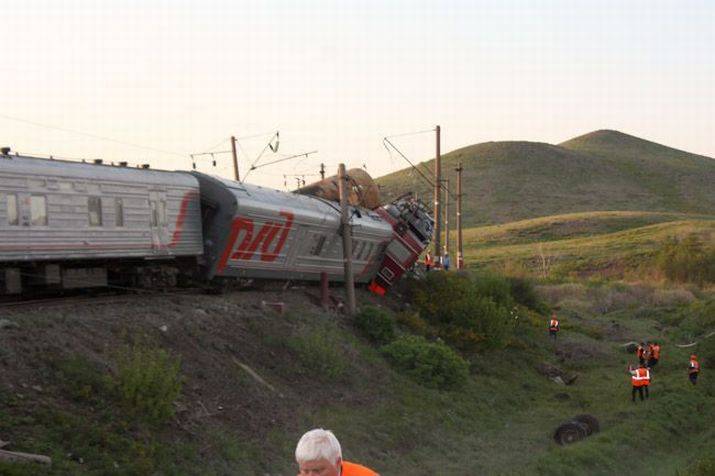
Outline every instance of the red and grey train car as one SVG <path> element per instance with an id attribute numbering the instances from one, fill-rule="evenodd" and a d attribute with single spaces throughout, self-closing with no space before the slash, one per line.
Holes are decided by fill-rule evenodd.
<path id="1" fill-rule="evenodd" d="M 330 280 L 337 281 L 343 280 L 342 240 L 338 232 L 340 228 L 340 210 L 337 204 L 317 197 L 287 193 L 263 187 L 221 179 L 194 172 L 200 183 L 204 233 L 206 248 L 202 263 L 202 274 L 208 279 L 228 279 L 237 277 L 308 280 L 319 280 L 322 272 L 326 272 Z M 374 211 L 351 207 L 353 238 L 353 258 L 356 282 L 370 282 L 381 264 L 383 253 L 392 236 L 392 228 Z"/>
<path id="2" fill-rule="evenodd" d="M 294 194 L 213 177 L 201 173 L 171 172 L 100 164 L 80 163 L 12 155 L 0 153 L 0 294 L 16 294 L 33 287 L 74 288 L 113 285 L 141 286 L 172 285 L 182 277 L 208 282 L 220 282 L 238 278 L 318 280 L 324 271 L 333 282 L 344 279 L 339 205 L 318 197 Z M 406 198 L 375 210 L 351 207 L 355 282 L 369 283 L 372 290 L 381 294 L 413 264 L 431 238 L 432 219 L 418 203 Z"/>

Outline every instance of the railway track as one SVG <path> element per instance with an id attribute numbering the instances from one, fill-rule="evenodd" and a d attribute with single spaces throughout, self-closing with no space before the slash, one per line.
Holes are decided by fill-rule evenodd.
<path id="1" fill-rule="evenodd" d="M 82 304 L 111 304 L 130 303 L 139 297 L 162 296 L 169 296 L 195 294 L 204 292 L 201 288 L 186 288 L 188 289 L 173 290 L 166 292 L 143 292 L 138 294 L 131 292 L 116 292 L 85 295 L 46 296 L 16 299 L 4 301 L 0 301 L 0 309 L 11 309 L 41 307 L 52 307 Z"/>

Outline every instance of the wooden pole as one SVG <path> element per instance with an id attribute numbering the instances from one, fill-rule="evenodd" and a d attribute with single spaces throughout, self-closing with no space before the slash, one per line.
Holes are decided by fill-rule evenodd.
<path id="1" fill-rule="evenodd" d="M 352 270 L 352 241 L 348 201 L 348 177 L 346 173 L 345 165 L 341 163 L 338 170 L 338 179 L 341 213 L 341 223 L 343 247 L 343 252 L 344 274 L 347 302 L 348 315 L 354 315 L 356 311 L 356 302 L 354 286 L 354 278 Z"/>
<path id="2" fill-rule="evenodd" d="M 235 136 L 231 136 L 232 151 L 233 159 L 234 170 L 235 180 L 240 182 L 237 156 L 236 140 Z"/>
<path id="3" fill-rule="evenodd" d="M 462 208 L 462 164 L 460 161 L 458 168 L 454 170 L 457 172 L 457 209 L 456 214 L 457 218 L 457 269 L 463 269 L 463 249 L 462 226 L 462 220 L 461 216 Z"/>
<path id="4" fill-rule="evenodd" d="M 434 255 L 437 260 L 440 257 L 442 252 L 441 245 L 441 223 L 442 219 L 441 214 L 440 200 L 441 190 L 441 163 L 440 140 L 441 130 L 439 124 L 436 127 L 436 153 L 434 167 L 434 176 L 435 181 L 434 186 L 434 222 L 435 226 L 434 231 Z"/>
<path id="5" fill-rule="evenodd" d="M 321 180 L 324 180 L 325 178 L 325 167 L 323 163 L 321 163 L 320 166 L 320 172 Z"/>
<path id="6" fill-rule="evenodd" d="M 445 236 L 445 254 L 448 254 L 450 251 L 450 235 L 449 212 L 449 179 L 445 179 L 445 188 L 444 192 L 445 202 L 444 218 Z"/>

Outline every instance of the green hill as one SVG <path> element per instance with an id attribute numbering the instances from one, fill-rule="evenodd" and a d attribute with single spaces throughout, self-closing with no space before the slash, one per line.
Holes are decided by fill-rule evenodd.
<path id="1" fill-rule="evenodd" d="M 715 193 L 711 190 L 715 179 L 715 160 L 664 146 L 618 132 L 603 130 L 577 137 L 559 145 L 530 142 L 488 142 L 457 149 L 443 156 L 443 172 L 454 184 L 454 169 L 460 161 L 463 165 L 464 194 L 463 215 L 465 227 L 487 224 L 495 224 L 558 214 L 606 210 L 632 210 L 710 214 L 715 208 Z M 408 168 L 377 179 L 386 199 L 412 190 L 428 203 L 432 201 L 430 187 L 416 172 Z M 433 159 L 418 165 L 424 170 L 433 170 Z"/>

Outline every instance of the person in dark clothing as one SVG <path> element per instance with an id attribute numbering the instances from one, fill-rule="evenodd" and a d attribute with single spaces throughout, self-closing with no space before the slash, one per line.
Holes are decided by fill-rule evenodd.
<path id="1" fill-rule="evenodd" d="M 689 378 L 690 382 L 694 385 L 696 385 L 699 372 L 700 372 L 700 365 L 695 354 L 691 355 L 689 365 L 688 364 Z"/>

